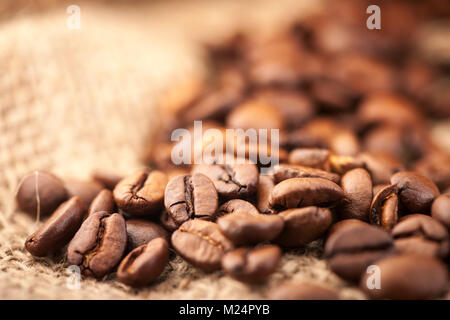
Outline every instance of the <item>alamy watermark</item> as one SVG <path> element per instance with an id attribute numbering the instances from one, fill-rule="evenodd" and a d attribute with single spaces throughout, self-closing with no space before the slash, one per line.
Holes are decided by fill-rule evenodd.
<path id="1" fill-rule="evenodd" d="M 371 275 L 366 278 L 366 284 L 367 288 L 371 290 L 376 289 L 381 289 L 381 270 L 379 266 L 375 265 L 371 265 L 367 267 L 366 272 L 366 273 Z"/>
<path id="2" fill-rule="evenodd" d="M 366 12 L 368 14 L 372 14 L 367 18 L 366 22 L 366 25 L 369 30 L 380 29 L 381 29 L 381 10 L 379 6 L 377 5 L 371 5 L 367 7 Z"/>
<path id="3" fill-rule="evenodd" d="M 67 7 L 66 11 L 69 15 L 66 21 L 67 28 L 70 30 L 81 29 L 81 10 L 79 6 L 77 5 L 71 5 Z"/>
<path id="4" fill-rule="evenodd" d="M 69 276 L 66 281 L 66 287 L 71 290 L 77 290 L 81 288 L 81 274 L 80 267 L 75 265 L 70 265 L 70 266 L 66 268 L 66 272 L 70 275 Z"/>

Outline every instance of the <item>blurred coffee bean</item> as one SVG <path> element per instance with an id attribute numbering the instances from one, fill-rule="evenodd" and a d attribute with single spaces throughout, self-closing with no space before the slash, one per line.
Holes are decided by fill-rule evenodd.
<path id="1" fill-rule="evenodd" d="M 433 202 L 431 209 L 431 213 L 433 218 L 439 221 L 447 227 L 447 229 L 450 229 L 450 195 L 446 194 L 441 194 L 443 195 L 438 196 Z"/>
<path id="2" fill-rule="evenodd" d="M 175 231 L 178 227 L 178 226 L 171 216 L 168 214 L 166 210 L 164 210 L 161 214 L 160 218 L 160 222 L 163 227 L 168 231 L 171 232 Z"/>
<path id="3" fill-rule="evenodd" d="M 271 208 L 269 203 L 270 197 L 270 195 L 275 184 L 273 180 L 273 177 L 268 175 L 260 175 L 257 190 L 257 194 L 256 205 L 259 211 L 263 214 L 269 214 L 273 213 L 273 209 Z"/>
<path id="4" fill-rule="evenodd" d="M 439 190 L 431 180 L 417 173 L 413 172 L 404 171 L 395 174 L 391 178 L 391 183 L 396 185 L 401 206 L 405 208 L 408 212 L 415 213 L 429 213 L 433 201 L 439 194 Z"/>
<path id="5" fill-rule="evenodd" d="M 92 179 L 97 182 L 101 184 L 106 188 L 112 191 L 115 187 L 119 181 L 123 179 L 123 177 L 118 175 L 111 172 L 101 171 L 95 171 L 92 175 Z"/>
<path id="6" fill-rule="evenodd" d="M 160 171 L 149 171 L 144 169 L 129 176 L 120 181 L 116 186 L 113 192 L 115 202 L 120 209 L 132 216 L 150 216 L 159 212 L 163 205 L 164 194 L 164 190 L 167 184 L 167 178 L 166 174 Z"/>
<path id="7" fill-rule="evenodd" d="M 323 77 L 319 78 L 312 82 L 311 87 L 311 93 L 314 98 L 318 103 L 321 108 L 326 110 L 333 111 L 342 111 L 351 110 L 355 103 L 355 93 L 351 89 L 341 82 L 331 78 Z"/>
<path id="8" fill-rule="evenodd" d="M 394 185 L 386 185 L 379 190 L 374 196 L 370 206 L 370 215 L 369 213 L 370 223 L 379 226 L 386 230 L 390 230 L 397 223 L 398 219 L 398 208 L 399 202 L 397 194 L 399 189 Z"/>
<path id="9" fill-rule="evenodd" d="M 358 159 L 358 158 L 350 156 L 342 156 L 331 154 L 329 157 L 329 166 L 331 171 L 341 175 L 345 174 L 347 171 L 358 168 L 362 168 L 365 166 L 362 160 Z"/>
<path id="10" fill-rule="evenodd" d="M 339 296 L 335 290 L 326 287 L 320 284 L 309 282 L 301 282 L 293 283 L 287 280 L 286 282 L 274 288 L 269 294 L 269 299 L 274 300 L 339 300 Z"/>
<path id="11" fill-rule="evenodd" d="M 233 248 L 233 244 L 221 233 L 217 224 L 212 222 L 196 219 L 186 221 L 183 225 L 182 225 L 172 234 L 171 241 L 176 252 L 188 262 L 196 267 L 208 272 L 216 270 L 220 268 L 221 260 L 224 254 Z"/>
<path id="12" fill-rule="evenodd" d="M 338 209 L 339 214 L 343 219 L 353 218 L 368 221 L 369 215 L 369 209 L 372 199 L 372 183 L 370 175 L 365 169 L 359 168 L 348 171 L 342 177 L 341 182 L 341 186 L 345 194 Z"/>
<path id="13" fill-rule="evenodd" d="M 313 205 L 318 206 L 328 206 L 333 205 L 343 198 L 345 192 L 336 184 L 327 179 L 317 178 L 293 178 L 282 181 L 273 188 L 270 199 L 270 206 L 275 209 L 286 209 L 300 207 L 305 207 Z"/>
<path id="14" fill-rule="evenodd" d="M 169 242 L 169 235 L 167 231 L 159 225 L 153 222 L 141 219 L 131 219 L 126 221 L 127 241 L 127 246 L 128 252 L 140 246 L 148 243 L 154 239 L 158 238 L 162 238 Z"/>
<path id="15" fill-rule="evenodd" d="M 78 196 L 84 204 L 86 209 L 88 209 L 91 203 L 98 194 L 103 189 L 103 185 L 95 181 L 85 181 L 74 179 L 66 179 L 64 183 L 70 197 Z"/>
<path id="16" fill-rule="evenodd" d="M 94 198 L 89 207 L 87 213 L 88 216 L 95 212 L 103 211 L 107 212 L 111 214 L 115 212 L 116 212 L 116 205 L 114 201 L 112 192 L 108 189 L 103 189 L 103 190 L 99 192 L 97 196 Z"/>
<path id="17" fill-rule="evenodd" d="M 357 159 L 363 162 L 365 167 L 371 175 L 372 181 L 374 185 L 381 184 L 385 184 L 390 183 L 391 176 L 396 173 L 405 169 L 404 165 L 397 159 L 393 156 L 388 154 L 380 153 L 373 153 L 363 152 L 357 156 Z"/>
<path id="18" fill-rule="evenodd" d="M 442 152 L 432 152 L 417 162 L 415 164 L 413 168 L 416 171 L 432 180 L 442 191 L 449 187 L 450 187 L 450 155 L 446 154 Z"/>
<path id="19" fill-rule="evenodd" d="M 290 164 L 297 165 L 319 169 L 328 170 L 329 165 L 328 162 L 330 154 L 330 151 L 326 149 L 310 148 L 299 148 L 292 150 L 289 154 L 288 160 Z"/>
<path id="20" fill-rule="evenodd" d="M 340 221 L 339 221 L 331 226 L 331 227 L 327 233 L 327 238 L 329 237 L 334 233 L 341 230 L 349 228 L 352 228 L 356 226 L 363 226 L 367 224 L 361 220 L 357 219 L 345 219 Z"/>
<path id="21" fill-rule="evenodd" d="M 279 263 L 281 256 L 281 251 L 276 245 L 269 245 L 255 249 L 245 248 L 241 248 L 230 251 L 225 254 L 222 259 L 222 267 L 228 275 L 237 280 L 248 283 L 259 283 L 265 281 L 276 269 Z"/>
<path id="22" fill-rule="evenodd" d="M 436 259 L 421 256 L 411 255 L 398 255 L 400 256 L 387 257 L 375 263 L 380 269 L 380 289 L 371 289 L 372 287 L 368 285 L 372 274 L 368 273 L 364 274 L 360 282 L 361 289 L 372 299 L 391 299 L 402 300 L 409 299 L 413 300 L 420 299 L 430 299 L 439 297 L 444 291 L 447 286 L 448 280 L 448 274 L 446 266 Z"/>
<path id="23" fill-rule="evenodd" d="M 37 171 L 30 173 L 23 177 L 18 189 L 16 196 L 16 201 L 19 209 L 33 216 L 38 214 L 42 217 L 48 216 L 63 202 L 68 198 L 68 193 L 62 181 L 57 177 L 49 172 L 41 171 Z"/>
<path id="24" fill-rule="evenodd" d="M 140 287 L 149 284 L 157 279 L 163 271 L 168 260 L 169 252 L 168 242 L 162 238 L 156 238 L 145 244 L 138 247 L 132 251 L 123 259 L 118 268 L 117 277 L 119 281 L 133 287 Z"/>
<path id="25" fill-rule="evenodd" d="M 271 173 L 274 177 L 275 183 L 278 183 L 285 180 L 293 178 L 321 178 L 329 180 L 335 183 L 338 183 L 340 179 L 340 176 L 336 174 L 328 172 L 324 170 L 297 165 L 287 164 L 281 164 L 275 166 L 271 169 Z"/>
<path id="26" fill-rule="evenodd" d="M 273 240 L 280 233 L 283 228 L 283 220 L 279 215 L 275 215 L 253 214 L 241 211 L 236 213 L 230 214 L 220 217 L 217 221 L 218 226 L 223 234 L 236 245 L 246 245 L 255 244 L 261 242 Z"/>
<path id="27" fill-rule="evenodd" d="M 332 215 L 329 209 L 310 206 L 310 207 L 295 209 L 291 209 L 280 212 L 278 216 L 282 217 L 284 221 L 284 226 L 279 236 L 274 241 L 284 247 L 300 247 L 320 238 L 325 233 L 332 223 Z"/>
<path id="28" fill-rule="evenodd" d="M 217 217 L 219 217 L 230 214 L 235 213 L 246 213 L 254 215 L 258 215 L 259 213 L 258 209 L 251 203 L 247 201 L 240 199 L 234 199 L 228 201 L 222 205 L 221 205 L 217 211 Z"/>
<path id="29" fill-rule="evenodd" d="M 42 257 L 56 252 L 64 247 L 77 231 L 81 224 L 84 216 L 84 206 L 79 197 L 73 197 L 60 205 L 46 222 L 39 227 L 35 232 L 26 239 L 25 244 L 25 249 L 34 256 Z"/>

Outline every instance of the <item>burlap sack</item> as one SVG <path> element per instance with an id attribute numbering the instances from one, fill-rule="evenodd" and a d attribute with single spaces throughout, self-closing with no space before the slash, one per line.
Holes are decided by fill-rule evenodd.
<path id="1" fill-rule="evenodd" d="M 285 255 L 280 267 L 267 284 L 260 286 L 247 286 L 224 276 L 222 272 L 206 274 L 190 266 L 178 257 L 172 259 L 157 283 L 141 290 L 134 290 L 116 281 L 113 274 L 100 281 L 87 278 L 82 279 L 80 288 L 74 287 L 63 257 L 35 259 L 23 249 L 24 239 L 38 226 L 33 219 L 15 210 L 13 198 L 20 177 L 33 169 L 48 169 L 64 177 L 88 178 L 92 171 L 99 168 L 127 174 L 142 166 L 139 156 L 145 143 L 158 127 L 159 112 L 156 102 L 166 88 L 181 78 L 205 72 L 203 56 L 197 42 L 218 40 L 238 26 L 265 32 L 285 25 L 298 16 L 320 8 L 320 1 L 313 5 L 308 1 L 266 1 L 257 2 L 220 1 L 158 2 L 135 7 L 95 5 L 85 2 L 81 3 L 81 30 L 68 30 L 66 7 L 54 7 L 50 10 L 14 15 L 0 24 L 0 299 L 239 299 L 264 298 L 270 288 L 286 279 L 311 279 L 339 289 L 343 298 L 364 298 L 360 291 L 342 281 L 328 270 L 325 261 L 318 259 L 321 253 L 318 244 Z"/>

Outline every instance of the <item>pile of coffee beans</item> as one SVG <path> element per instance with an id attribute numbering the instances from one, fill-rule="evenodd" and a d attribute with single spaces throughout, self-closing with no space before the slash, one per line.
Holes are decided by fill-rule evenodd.
<path id="1" fill-rule="evenodd" d="M 208 46 L 212 72 L 211 78 L 174 87 L 163 102 L 163 126 L 144 154 L 147 168 L 125 178 L 110 174 L 95 174 L 90 182 L 64 181 L 50 173 L 41 171 L 28 175 L 21 183 L 17 196 L 18 205 L 22 211 L 48 218 L 37 231 L 26 239 L 25 247 L 34 257 L 66 252 L 67 264 L 79 266 L 84 275 L 100 278 L 115 272 L 119 281 L 134 287 L 148 286 L 160 276 L 169 260 L 170 248 L 190 264 L 206 272 L 221 270 L 238 281 L 252 284 L 265 282 L 279 265 L 283 253 L 307 246 L 313 242 L 323 246 L 323 255 L 332 271 L 344 280 L 359 286 L 370 299 L 421 299 L 438 298 L 448 287 L 450 208 L 450 155 L 431 139 L 429 123 L 449 115 L 450 97 L 447 92 L 429 89 L 450 75 L 444 61 L 436 63 L 418 54 L 407 34 L 416 30 L 396 28 L 396 19 L 386 15 L 387 30 L 372 32 L 346 16 L 322 13 L 295 25 L 270 39 L 259 38 L 242 32 L 221 43 Z M 190 163 L 175 164 L 172 158 L 180 144 L 169 139 L 175 128 L 185 128 L 192 134 L 194 122 L 200 120 L 204 129 L 224 134 L 227 129 L 279 129 L 278 151 L 254 141 L 245 141 L 245 157 L 250 158 L 261 151 L 278 155 L 278 163 L 268 165 L 259 161 L 220 163 L 215 158 L 198 160 L 192 153 Z M 270 292 L 269 299 L 339 299 L 339 294 L 318 284 L 287 281 Z M 191 140 L 193 149 L 206 150 L 218 136 L 214 135 Z M 405 17 L 440 14 L 434 11 L 421 12 L 421 2 L 405 9 Z M 389 3 L 390 10 L 401 10 L 404 2 Z M 343 1 L 355 11 L 358 5 Z"/>

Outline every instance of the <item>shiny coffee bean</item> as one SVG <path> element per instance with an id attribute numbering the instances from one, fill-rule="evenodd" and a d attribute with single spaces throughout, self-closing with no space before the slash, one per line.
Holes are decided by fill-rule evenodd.
<path id="1" fill-rule="evenodd" d="M 328 168 L 328 160 L 330 155 L 330 151 L 326 149 L 312 148 L 299 148 L 292 150 L 289 154 L 289 158 L 288 160 L 290 164 L 299 165 L 318 169 L 327 170 Z"/>
<path id="2" fill-rule="evenodd" d="M 211 180 L 206 176 L 202 174 L 196 173 L 197 174 L 180 176 L 172 178 L 167 185 L 164 196 L 164 202 L 167 212 L 178 226 L 190 219 L 197 218 L 207 220 L 214 220 L 218 206 L 218 194 Z"/>
<path id="3" fill-rule="evenodd" d="M 275 209 L 284 209 L 309 206 L 313 205 L 318 206 L 326 206 L 331 205 L 343 198 L 344 194 L 343 190 L 336 184 L 326 179 L 316 178 L 293 178 L 282 181 L 273 188 L 270 199 L 270 206 Z"/>
<path id="4" fill-rule="evenodd" d="M 224 254 L 233 248 L 233 244 L 221 233 L 217 223 L 196 219 L 187 221 L 176 230 L 172 235 L 171 239 L 172 245 L 176 251 L 181 257 L 194 266 L 208 272 L 216 270 L 220 268 L 221 260 Z"/>
<path id="5" fill-rule="evenodd" d="M 270 195 L 275 184 L 273 180 L 272 176 L 266 175 L 260 175 L 257 190 L 257 194 L 256 205 L 259 211 L 264 214 L 271 214 L 273 213 L 273 209 L 269 206 Z"/>
<path id="6" fill-rule="evenodd" d="M 132 251 L 123 259 L 118 268 L 117 277 L 119 281 L 133 287 L 141 287 L 149 284 L 157 279 L 164 269 L 168 261 L 169 251 L 169 246 L 166 240 L 162 238 L 156 238 L 147 243 L 136 248 Z"/>
<path id="7" fill-rule="evenodd" d="M 123 178 L 123 177 L 118 175 L 111 172 L 101 171 L 95 171 L 92 175 L 92 179 L 97 182 L 101 184 L 107 189 L 113 191 L 115 187 Z"/>
<path id="8" fill-rule="evenodd" d="M 394 238 L 396 249 L 401 252 L 432 256 L 440 258 L 445 258 L 449 252 L 449 237 L 447 229 L 438 221 L 429 216 L 421 214 L 413 214 L 403 217 L 399 222 L 392 230 L 392 234 Z"/>
<path id="9" fill-rule="evenodd" d="M 343 198 L 339 207 L 339 214 L 343 219 L 353 218 L 368 221 L 369 208 L 372 200 L 372 183 L 370 175 L 365 169 L 359 168 L 348 171 L 342 177 L 341 182 L 341 186 L 345 194 L 344 198 Z"/>
<path id="10" fill-rule="evenodd" d="M 273 240 L 281 231 L 283 228 L 283 220 L 280 216 L 276 215 L 252 214 L 244 212 L 237 212 L 237 213 L 226 215 L 218 219 L 217 223 L 222 233 L 236 245 L 246 245 L 255 244 L 261 242 Z"/>
<path id="11" fill-rule="evenodd" d="M 320 178 L 327 179 L 335 183 L 338 183 L 340 179 L 339 175 L 332 173 L 319 169 L 311 168 L 297 165 L 285 164 L 281 164 L 273 167 L 271 171 L 274 177 L 275 183 L 278 183 L 285 180 L 293 178 Z"/>
<path id="12" fill-rule="evenodd" d="M 338 230 L 331 234 L 327 240 L 325 246 L 325 255 L 328 261 L 330 269 L 344 279 L 351 281 L 358 281 L 361 275 L 365 272 L 367 267 L 383 257 L 393 252 L 393 240 L 389 233 L 377 227 L 366 224 L 355 226 Z"/>
<path id="13" fill-rule="evenodd" d="M 264 282 L 276 269 L 280 261 L 281 255 L 281 251 L 276 245 L 266 245 L 268 246 L 260 247 L 255 249 L 243 248 L 236 249 L 228 252 L 223 256 L 221 264 L 226 274 L 235 279 L 247 283 L 257 283 Z"/>
<path id="14" fill-rule="evenodd" d="M 95 212 L 104 211 L 105 211 L 111 214 L 115 212 L 116 212 L 116 206 L 114 201 L 112 192 L 108 189 L 103 189 L 93 200 L 90 205 L 88 209 L 88 216 Z"/>
<path id="15" fill-rule="evenodd" d="M 125 252 L 127 241 L 127 237 L 125 220 L 119 213 L 109 214 L 105 212 L 96 212 L 89 216 L 83 223 L 80 228 L 71 241 L 67 249 L 67 264 L 79 266 L 84 275 L 100 278 L 112 272 L 122 258 Z"/>
<path id="16" fill-rule="evenodd" d="M 274 300 L 339 300 L 339 295 L 335 290 L 325 287 L 322 285 L 310 282 L 300 282 L 294 283 L 286 281 L 286 282 L 276 287 L 271 291 L 269 295 L 269 299 Z"/>
<path id="17" fill-rule="evenodd" d="M 22 178 L 16 197 L 16 201 L 20 210 L 25 212 L 34 216 L 38 214 L 42 217 L 48 216 L 63 202 L 68 198 L 68 194 L 63 182 L 57 177 L 49 172 L 41 171 L 35 171 Z"/>
<path id="18" fill-rule="evenodd" d="M 431 209 L 431 213 L 433 218 L 439 221 L 443 224 L 449 229 L 450 229 L 450 195 L 444 194 L 439 196 L 433 201 L 433 203 Z"/>
<path id="19" fill-rule="evenodd" d="M 357 159 L 361 161 L 370 174 L 374 185 L 381 184 L 385 184 L 390 183 L 390 179 L 392 175 L 400 171 L 404 171 L 404 166 L 398 159 L 393 156 L 388 154 L 384 154 L 380 153 L 376 154 L 364 152 L 357 156 Z"/>
<path id="20" fill-rule="evenodd" d="M 258 209 L 251 203 L 247 201 L 240 199 L 234 199 L 228 201 L 218 208 L 217 213 L 217 217 L 219 217 L 230 214 L 235 213 L 246 213 L 254 215 L 258 215 L 259 213 Z"/>
<path id="21" fill-rule="evenodd" d="M 388 257 L 376 262 L 376 264 L 380 269 L 380 289 L 369 289 L 368 284 L 370 280 L 371 274 L 364 274 L 361 280 L 360 285 L 361 289 L 372 299 L 393 299 L 402 300 L 409 299 L 413 300 L 420 299 L 430 299 L 439 297 L 443 293 L 447 286 L 448 280 L 448 272 L 446 266 L 438 260 L 434 258 L 414 255 L 397 255 L 399 256 Z"/>
<path id="22" fill-rule="evenodd" d="M 349 171 L 353 169 L 360 168 L 364 168 L 364 163 L 359 159 L 355 157 L 351 156 L 343 156 L 331 154 L 329 157 L 329 166 L 331 171 L 336 173 L 342 175 Z"/>
<path id="23" fill-rule="evenodd" d="M 118 183 L 114 189 L 113 193 L 115 202 L 119 208 L 131 216 L 138 217 L 154 215 L 160 212 L 163 205 L 164 194 L 164 190 L 167 184 L 167 178 L 166 174 L 160 171 L 149 171 L 145 169 L 125 178 Z"/>
<path id="24" fill-rule="evenodd" d="M 48 220 L 43 224 L 31 235 L 25 240 L 25 247 L 28 252 L 35 256 L 41 257 L 56 252 L 64 247 L 77 231 L 81 224 L 84 216 L 84 206 L 79 197 L 73 197 L 59 206 Z"/>
<path id="25" fill-rule="evenodd" d="M 280 234 L 274 241 L 284 247 L 300 247 L 320 238 L 325 233 L 332 223 L 332 215 L 329 209 L 310 206 L 310 207 L 295 209 L 290 209 L 279 213 L 278 216 L 282 217 L 284 221 L 284 226 Z"/>
<path id="26" fill-rule="evenodd" d="M 257 166 L 253 164 L 232 164 L 228 165 L 210 164 L 200 164 L 194 166 L 192 173 L 200 173 L 206 175 L 214 184 L 221 199 L 227 200 L 237 198 L 247 199 L 253 196 L 256 192 L 259 179 L 259 175 Z"/>
<path id="27" fill-rule="evenodd" d="M 412 213 L 429 213 L 432 203 L 437 196 L 439 196 L 439 191 L 435 184 L 429 179 L 417 173 L 404 171 L 397 173 L 391 177 L 391 183 L 397 186 L 399 199 L 403 208 Z"/>
<path id="28" fill-rule="evenodd" d="M 371 224 L 377 225 L 381 227 L 386 230 L 390 230 L 397 223 L 398 219 L 398 198 L 397 194 L 398 190 L 395 185 L 387 185 L 382 187 L 374 197 L 370 206 L 369 212 L 369 216 Z"/>
<path id="29" fill-rule="evenodd" d="M 148 243 L 154 239 L 158 238 L 162 238 L 169 242 L 169 235 L 167 231 L 159 225 L 153 222 L 141 219 L 131 219 L 126 221 L 127 241 L 127 248 L 129 251 Z"/>
<path id="30" fill-rule="evenodd" d="M 74 179 L 66 179 L 64 182 L 70 198 L 78 195 L 84 204 L 86 209 L 88 209 L 91 203 L 98 194 L 103 188 L 103 185 L 95 181 L 86 181 Z"/>

